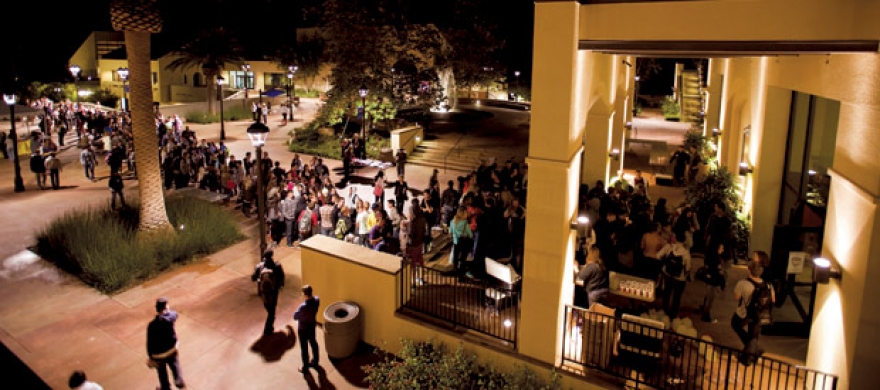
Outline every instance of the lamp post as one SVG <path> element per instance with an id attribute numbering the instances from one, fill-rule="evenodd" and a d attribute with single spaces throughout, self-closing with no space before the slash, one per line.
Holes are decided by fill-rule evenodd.
<path id="1" fill-rule="evenodd" d="M 521 73 L 518 69 L 514 72 L 515 80 L 515 85 L 514 100 L 518 102 L 518 98 L 515 91 L 519 89 L 519 77 Z"/>
<path id="2" fill-rule="evenodd" d="M 362 103 L 363 115 L 361 130 L 361 136 L 362 142 L 366 142 L 366 135 L 365 131 L 367 120 L 366 101 L 366 97 L 369 91 L 365 85 L 361 85 L 358 91 L 359 95 L 362 99 Z"/>
<path id="3" fill-rule="evenodd" d="M 77 65 L 74 64 L 69 67 L 69 70 L 74 79 L 74 83 L 76 91 L 77 98 L 76 99 L 77 103 L 79 103 L 78 78 L 81 71 L 81 68 Z"/>
<path id="4" fill-rule="evenodd" d="M 121 67 L 117 69 L 118 76 L 122 79 L 123 83 L 123 108 L 126 112 L 130 111 L 129 106 L 127 95 L 126 85 L 129 74 L 129 69 L 127 68 Z"/>
<path id="5" fill-rule="evenodd" d="M 224 106 L 223 99 L 224 101 L 223 86 L 225 84 L 225 80 L 220 74 L 216 78 L 216 83 L 218 87 L 219 98 L 220 112 L 220 140 L 225 140 L 226 138 L 225 132 L 224 113 Z"/>
<path id="6" fill-rule="evenodd" d="M 17 98 L 14 94 L 8 95 L 4 94 L 3 98 L 5 102 L 9 107 L 10 112 L 11 124 L 10 137 L 12 138 L 13 146 L 14 177 L 14 192 L 23 192 L 25 189 L 21 175 L 18 148 L 18 137 L 16 133 L 15 122 L 15 114 L 14 109 Z"/>
<path id="7" fill-rule="evenodd" d="M 293 65 L 289 67 L 289 71 L 287 75 L 289 83 L 288 84 L 288 94 L 289 112 L 290 122 L 294 122 L 294 115 L 293 110 L 294 106 L 293 101 L 291 97 L 291 89 L 293 99 L 297 98 L 296 97 L 295 84 L 295 74 L 299 66 Z"/>
<path id="8" fill-rule="evenodd" d="M 244 73 L 242 79 L 244 87 L 244 93 L 245 91 L 244 97 L 246 103 L 248 96 L 248 91 L 249 85 L 248 81 L 249 78 L 250 64 L 246 63 L 241 66 Z"/>
<path id="9" fill-rule="evenodd" d="M 257 200 L 259 224 L 260 244 L 260 254 L 265 253 L 267 246 L 266 238 L 265 203 L 265 188 L 263 182 L 263 163 L 262 148 L 266 142 L 270 129 L 258 120 L 247 128 L 247 133 L 253 145 L 256 149 L 257 165 L 257 183 L 258 189 Z"/>

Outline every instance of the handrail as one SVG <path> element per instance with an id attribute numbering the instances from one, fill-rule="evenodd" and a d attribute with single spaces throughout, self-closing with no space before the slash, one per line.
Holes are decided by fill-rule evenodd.
<path id="1" fill-rule="evenodd" d="M 645 385 L 658 388 L 732 389 L 759 388 L 788 389 L 815 389 L 832 390 L 837 388 L 838 376 L 764 356 L 750 356 L 750 365 L 743 364 L 741 350 L 698 338 L 680 334 L 673 330 L 652 327 L 641 323 L 572 306 L 565 305 L 563 346 L 563 362 L 598 370 L 627 380 L 630 387 L 641 387 Z M 624 345 L 622 334 L 624 330 L 630 340 L 643 340 L 638 343 Z"/>
<path id="2" fill-rule="evenodd" d="M 459 137 L 456 142 L 450 150 L 448 151 L 444 157 L 444 173 L 446 173 L 447 169 L 447 160 L 451 153 L 457 149 L 458 149 L 458 154 L 457 158 L 460 158 L 461 147 L 460 149 L 459 145 L 464 138 L 465 134 L 467 133 L 462 133 Z"/>

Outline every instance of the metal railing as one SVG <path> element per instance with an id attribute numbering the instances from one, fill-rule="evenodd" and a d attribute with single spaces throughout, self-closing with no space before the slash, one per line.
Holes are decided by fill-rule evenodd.
<path id="1" fill-rule="evenodd" d="M 725 389 L 836 389 L 838 381 L 836 376 L 762 356 L 753 359 L 752 365 L 745 365 L 739 362 L 740 350 L 700 339 L 681 335 L 676 332 L 566 305 L 563 344 L 563 363 L 571 363 L 598 370 L 626 380 L 628 388 Z M 621 341 L 624 333 L 639 342 L 630 345 Z"/>
<path id="2" fill-rule="evenodd" d="M 460 144 L 464 138 L 466 134 L 467 133 L 462 133 L 456 141 L 452 148 L 448 151 L 444 157 L 444 173 L 447 172 L 447 161 L 450 155 L 457 150 L 458 152 L 457 158 L 461 158 L 461 148 Z"/>
<path id="3" fill-rule="evenodd" d="M 402 270 L 399 275 L 399 295 L 398 312 L 405 308 L 428 316 L 451 328 L 465 328 L 510 343 L 515 349 L 517 338 L 517 321 L 519 317 L 519 291 L 500 288 L 487 281 L 473 280 L 451 275 L 403 260 Z"/>

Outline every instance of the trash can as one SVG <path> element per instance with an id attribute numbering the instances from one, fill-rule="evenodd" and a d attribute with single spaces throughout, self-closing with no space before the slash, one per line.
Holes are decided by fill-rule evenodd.
<path id="1" fill-rule="evenodd" d="M 324 321 L 325 347 L 327 355 L 332 358 L 344 358 L 350 356 L 356 349 L 361 338 L 362 328 L 362 320 L 360 314 L 360 308 L 355 302 L 337 302 L 328 306 L 324 312 Z"/>

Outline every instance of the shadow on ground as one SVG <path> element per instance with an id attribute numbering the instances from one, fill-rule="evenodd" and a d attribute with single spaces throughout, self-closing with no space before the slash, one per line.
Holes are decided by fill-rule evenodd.
<path id="1" fill-rule="evenodd" d="M 263 336 L 252 345 L 250 350 L 261 355 L 266 362 L 272 362 L 279 361 L 288 350 L 292 349 L 296 342 L 295 330 L 288 324 L 285 328 Z"/>

